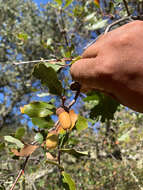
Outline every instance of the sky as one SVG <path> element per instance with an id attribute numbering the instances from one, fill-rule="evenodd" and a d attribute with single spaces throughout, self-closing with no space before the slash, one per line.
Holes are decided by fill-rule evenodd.
<path id="1" fill-rule="evenodd" d="M 41 2 L 42 3 L 44 4 L 48 2 L 50 0 L 34 0 L 32 1 L 36 2 L 39 6 Z"/>

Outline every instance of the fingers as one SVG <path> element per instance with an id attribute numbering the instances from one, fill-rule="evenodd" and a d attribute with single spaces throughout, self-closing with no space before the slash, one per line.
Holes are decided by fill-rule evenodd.
<path id="1" fill-rule="evenodd" d="M 88 58 L 95 58 L 97 55 L 97 50 L 96 43 L 93 44 L 86 49 L 82 55 L 82 57 L 83 59 Z"/>
<path id="2" fill-rule="evenodd" d="M 70 70 L 73 80 L 74 80 L 80 83 L 82 91 L 86 91 L 88 90 L 100 88 L 98 85 L 98 78 L 100 74 L 99 72 L 100 68 L 100 60 L 99 62 L 98 58 L 88 58 L 86 59 L 81 59 L 77 61 L 77 62 L 73 64 Z"/>

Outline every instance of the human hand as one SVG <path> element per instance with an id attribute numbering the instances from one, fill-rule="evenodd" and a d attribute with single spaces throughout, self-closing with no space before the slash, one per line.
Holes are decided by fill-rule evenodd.
<path id="1" fill-rule="evenodd" d="M 80 83 L 83 91 L 98 90 L 102 91 L 114 97 L 118 100 L 123 104 L 139 112 L 143 112 L 143 50 L 143 21 L 133 21 L 114 30 L 106 34 L 101 36 L 95 43 L 85 50 L 82 56 L 82 58 L 72 65 L 71 70 L 71 74 L 74 80 Z"/>

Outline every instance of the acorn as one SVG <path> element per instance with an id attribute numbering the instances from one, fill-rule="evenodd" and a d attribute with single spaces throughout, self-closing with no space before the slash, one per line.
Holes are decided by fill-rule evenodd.
<path id="1" fill-rule="evenodd" d="M 69 113 L 64 109 L 65 108 L 60 107 L 56 110 L 56 113 L 59 119 L 60 124 L 64 130 L 70 129 L 70 128 L 72 124 Z"/>
<path id="2" fill-rule="evenodd" d="M 73 111 L 75 110 L 71 110 L 70 109 L 69 114 L 71 121 L 72 124 L 70 130 L 72 130 L 72 129 L 75 125 L 78 118 L 78 115 Z"/>
<path id="3" fill-rule="evenodd" d="M 58 138 L 58 134 L 56 132 L 52 131 L 53 132 L 48 133 L 46 140 L 46 147 L 49 149 L 53 149 L 57 147 L 59 139 Z"/>

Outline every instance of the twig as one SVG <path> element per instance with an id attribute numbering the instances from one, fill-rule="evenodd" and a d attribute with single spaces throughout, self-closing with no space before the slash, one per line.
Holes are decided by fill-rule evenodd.
<path id="1" fill-rule="evenodd" d="M 125 6 L 128 16 L 130 16 L 131 15 L 129 11 L 128 6 L 126 0 L 123 0 L 123 2 Z"/>
<path id="2" fill-rule="evenodd" d="M 17 177 L 10 190 L 13 190 L 15 186 L 16 185 L 18 180 L 24 172 L 26 165 L 30 156 L 27 156 L 23 165 L 20 171 L 19 172 Z"/>
<path id="3" fill-rule="evenodd" d="M 37 189 L 34 183 L 32 183 L 32 186 L 34 190 L 38 190 Z"/>
<path id="4" fill-rule="evenodd" d="M 67 48 L 69 48 L 69 43 L 67 37 L 67 33 L 65 29 L 65 24 L 62 13 L 63 11 L 61 8 L 60 13 L 61 21 L 62 25 L 62 29 L 61 33 L 63 34 Z"/>
<path id="5" fill-rule="evenodd" d="M 30 158 L 30 154 L 29 156 L 27 156 L 24 162 L 22 167 L 19 172 L 16 179 L 15 180 L 15 181 L 12 186 L 10 190 L 13 190 L 15 186 L 16 185 L 18 180 L 24 172 L 25 168 L 29 158 Z M 30 144 L 34 145 L 36 142 L 37 141 L 34 141 Z"/>
<path id="6" fill-rule="evenodd" d="M 46 60 L 42 59 L 40 60 L 26 61 L 15 62 L 12 64 L 17 65 L 32 63 L 45 62 L 51 62 L 51 64 L 56 64 L 62 66 L 66 66 L 64 65 L 59 64 L 56 62 L 68 61 L 72 61 L 75 59 L 73 58 L 64 58 L 60 59 L 50 59 Z"/>
<path id="7" fill-rule="evenodd" d="M 122 22 L 127 20 L 132 21 L 133 21 L 132 17 L 128 16 L 129 17 L 126 17 L 119 19 L 116 21 L 108 25 L 105 30 L 104 34 L 105 34 L 110 31 L 112 27 L 116 25 L 121 23 Z M 98 38 L 96 38 L 92 41 L 85 46 L 87 47 L 84 47 L 84 51 L 85 50 L 99 39 L 103 34 L 100 35 L 96 37 Z"/>
<path id="8" fill-rule="evenodd" d="M 77 91 L 73 100 L 69 103 L 68 108 L 69 109 L 75 104 L 77 99 L 80 94 L 80 88 L 79 91 Z"/>
<path id="9" fill-rule="evenodd" d="M 60 161 L 61 156 L 60 147 L 58 147 L 58 163 L 60 166 L 61 161 L 60 163 L 61 159 Z M 60 170 L 61 172 L 61 169 Z"/>

